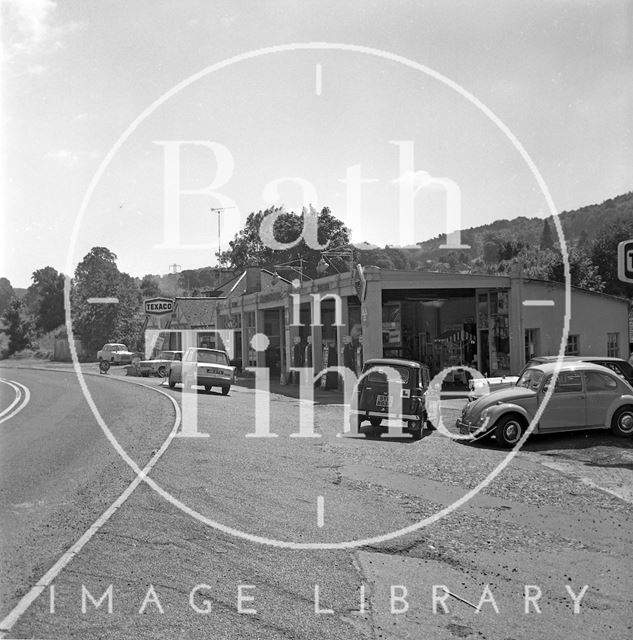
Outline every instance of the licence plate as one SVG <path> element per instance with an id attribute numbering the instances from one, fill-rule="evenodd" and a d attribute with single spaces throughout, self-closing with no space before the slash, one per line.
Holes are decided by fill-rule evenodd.
<path id="1" fill-rule="evenodd" d="M 207 369 L 207 373 L 213 375 L 221 376 L 224 375 L 225 372 L 221 370 L 215 369 Z"/>
<path id="2" fill-rule="evenodd" d="M 393 400 L 392 396 L 388 395 L 377 395 L 376 398 L 376 405 L 379 407 L 391 407 L 392 405 Z"/>

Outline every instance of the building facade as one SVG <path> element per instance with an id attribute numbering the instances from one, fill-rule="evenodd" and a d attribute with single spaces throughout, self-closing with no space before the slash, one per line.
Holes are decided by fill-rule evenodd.
<path id="1" fill-rule="evenodd" d="M 364 360 L 376 357 L 404 357 L 427 363 L 433 375 L 448 366 L 469 365 L 490 376 L 517 373 L 532 355 L 558 355 L 566 320 L 569 324 L 569 338 L 562 348 L 571 355 L 605 355 L 629 358 L 628 301 L 572 287 L 568 315 L 565 308 L 565 287 L 559 283 L 532 280 L 521 277 L 390 270 L 368 267 L 313 280 L 291 282 L 264 269 L 250 269 L 230 281 L 210 299 L 178 298 L 169 327 L 208 329 L 207 343 L 226 348 L 230 355 L 240 366 L 268 366 L 273 374 L 286 376 L 291 367 L 312 366 L 317 372 L 326 366 L 344 365 L 358 372 Z M 265 334 L 268 348 L 257 351 L 251 344 L 254 334 Z M 197 327 L 185 317 L 196 317 Z"/>

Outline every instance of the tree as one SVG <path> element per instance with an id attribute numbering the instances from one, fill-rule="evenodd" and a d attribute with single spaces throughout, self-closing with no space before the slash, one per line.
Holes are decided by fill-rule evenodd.
<path id="1" fill-rule="evenodd" d="M 123 342 L 131 349 L 139 349 L 142 339 L 142 318 L 140 314 L 142 296 L 137 282 L 127 274 L 120 272 L 116 264 L 117 256 L 105 247 L 94 247 L 76 267 L 71 300 L 72 304 L 71 310 L 73 326 L 81 338 L 86 349 L 95 353 L 104 343 L 112 341 Z M 92 304 L 87 301 L 92 297 L 118 297 L 118 304 Z"/>
<path id="2" fill-rule="evenodd" d="M 4 277 L 0 277 L 0 314 L 4 313 L 14 295 L 14 291 L 12 286 L 9 280 Z"/>
<path id="3" fill-rule="evenodd" d="M 554 241 L 551 230 L 549 222 L 546 218 L 543 223 L 543 227 L 541 236 L 540 241 L 540 246 L 541 250 L 552 249 L 554 246 Z"/>
<path id="4" fill-rule="evenodd" d="M 27 316 L 24 304 L 20 299 L 14 297 L 10 302 L 2 317 L 5 327 L 4 331 L 8 337 L 8 356 L 31 346 L 31 323 Z"/>
<path id="5" fill-rule="evenodd" d="M 34 271 L 31 278 L 33 282 L 27 290 L 25 297 L 26 304 L 32 316 L 35 329 L 44 332 L 49 332 L 65 322 L 64 307 L 64 285 L 65 279 L 63 274 L 59 273 L 52 267 L 48 266 Z"/>
<path id="6" fill-rule="evenodd" d="M 290 243 L 298 239 L 303 229 L 307 214 L 316 216 L 318 228 L 318 242 L 331 248 L 349 247 L 349 231 L 341 221 L 331 214 L 327 207 L 318 212 L 313 209 L 305 210 L 299 215 L 286 212 L 281 207 L 273 207 L 263 211 L 249 214 L 245 226 L 229 243 L 229 250 L 222 253 L 220 257 L 220 264 L 237 269 L 243 269 L 249 266 L 257 266 L 274 269 L 276 265 L 301 259 L 305 261 L 304 272 L 311 277 L 317 276 L 316 266 L 321 258 L 321 251 L 309 247 L 303 238 L 293 247 L 289 249 L 274 250 L 264 244 L 260 236 L 260 229 L 262 222 L 267 216 L 275 214 L 279 215 L 273 226 L 274 238 L 281 243 Z"/>
<path id="7" fill-rule="evenodd" d="M 630 216 L 603 226 L 598 233 L 591 249 L 591 259 L 596 266 L 599 274 L 605 283 L 606 292 L 617 295 L 633 298 L 633 285 L 619 281 L 617 271 L 617 247 L 620 242 L 633 238 L 633 221 Z"/>
<path id="8" fill-rule="evenodd" d="M 156 277 L 152 275 L 148 274 L 142 277 L 140 285 L 140 290 L 143 298 L 150 298 L 159 296 L 163 295 L 160 288 Z"/>

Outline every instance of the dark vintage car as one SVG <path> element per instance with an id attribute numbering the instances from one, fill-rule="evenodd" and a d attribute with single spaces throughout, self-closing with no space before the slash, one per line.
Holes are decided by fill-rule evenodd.
<path id="1" fill-rule="evenodd" d="M 588 429 L 609 428 L 618 436 L 633 436 L 633 388 L 622 378 L 604 366 L 579 361 L 561 363 L 554 390 L 542 413 L 533 433 L 554 433 Z M 478 438 L 494 435 L 498 444 L 508 447 L 516 445 L 534 418 L 545 397 L 558 364 L 552 362 L 533 366 L 525 370 L 515 386 L 495 391 L 472 402 L 466 404 L 456 425 L 461 434 L 471 434 Z"/>
<path id="2" fill-rule="evenodd" d="M 212 387 L 219 387 L 225 396 L 229 393 L 231 385 L 235 379 L 235 368 L 230 365 L 228 357 L 225 351 L 203 348 L 196 348 L 192 347 L 186 351 L 181 361 L 173 361 L 168 376 L 169 387 L 174 388 L 177 383 L 181 383 L 186 391 L 196 385 L 204 386 L 205 390 L 209 393 Z"/>
<path id="3" fill-rule="evenodd" d="M 514 386 L 525 370 L 535 365 L 555 362 L 560 358 L 562 362 L 585 362 L 597 364 L 609 368 L 622 378 L 629 384 L 633 386 L 633 367 L 626 361 L 617 357 L 595 356 L 538 356 L 530 359 L 518 376 L 509 376 L 497 378 L 474 379 L 469 382 L 470 391 L 467 400 L 472 401 L 487 394 L 487 393 Z"/>
<path id="4" fill-rule="evenodd" d="M 430 378 L 428 366 L 418 362 L 401 359 L 371 359 L 366 362 L 356 389 L 356 405 L 351 407 L 352 432 L 362 432 L 368 438 L 378 438 L 389 430 L 382 422 L 386 420 L 396 420 L 404 422 L 403 432 L 409 433 L 416 439 L 421 439 L 423 428 L 428 427 L 424 394 L 429 385 Z M 399 399 L 389 392 L 389 375 L 398 377 Z M 368 421 L 370 426 L 363 427 L 362 423 Z"/>

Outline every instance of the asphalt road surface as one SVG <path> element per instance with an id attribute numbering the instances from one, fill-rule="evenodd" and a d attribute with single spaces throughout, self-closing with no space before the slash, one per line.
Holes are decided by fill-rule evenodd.
<path id="1" fill-rule="evenodd" d="M 199 438 L 170 437 L 178 414 L 166 393 L 181 404 L 184 391 L 160 386 L 160 379 L 142 379 L 147 388 L 113 376 L 85 376 L 95 404 L 120 445 L 141 468 L 162 453 L 148 476 L 154 484 L 138 483 L 116 510 L 109 508 L 137 476 L 103 434 L 71 372 L 4 368 L 0 376 L 27 386 L 32 397 L 19 413 L 0 424 L 2 539 L 1 615 L 6 638 L 482 638 L 514 640 L 537 638 L 622 638 L 631 636 L 631 505 L 633 498 L 633 443 L 603 432 L 534 438 L 477 496 L 440 518 L 436 517 L 475 487 L 502 463 L 508 453 L 491 444 L 466 446 L 434 433 L 416 443 L 406 436 L 371 441 L 360 437 L 340 437 L 344 411 L 339 404 L 314 406 L 317 438 L 297 438 L 300 403 L 281 395 L 270 395 L 270 438 L 246 437 L 254 431 L 257 392 L 236 385 L 229 395 L 197 393 Z M 68 557 L 55 575 L 41 579 L 87 531 L 83 546 Z M 435 521 L 394 539 L 375 539 L 435 517 Z M 22 610 L 19 602 L 36 587 L 40 595 Z M 8 387 L 0 396 L 0 412 L 13 401 Z M 536 598 L 526 614 L 526 592 Z M 448 422 L 458 405 L 447 408 Z M 366 541 L 346 548 L 341 542 Z"/>

